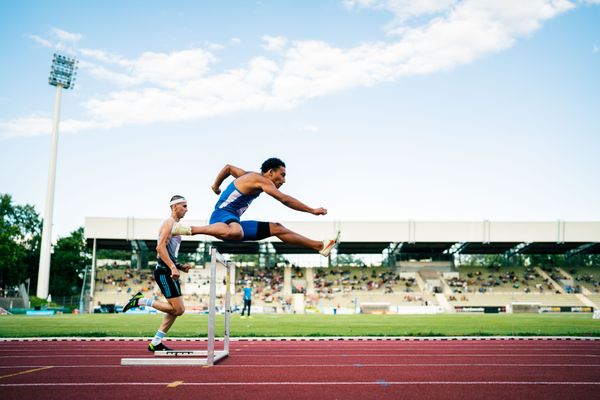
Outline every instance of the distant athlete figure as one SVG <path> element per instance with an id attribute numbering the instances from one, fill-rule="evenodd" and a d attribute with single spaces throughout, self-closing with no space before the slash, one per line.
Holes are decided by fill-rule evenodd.
<path id="1" fill-rule="evenodd" d="M 252 298 L 252 291 L 251 282 L 247 280 L 246 285 L 243 289 L 243 298 L 244 304 L 243 308 L 241 312 L 241 318 L 246 318 L 244 317 L 244 313 L 247 309 L 247 315 L 249 319 L 250 317 Z"/>
<path id="2" fill-rule="evenodd" d="M 338 242 L 340 235 L 339 231 L 335 238 L 321 241 L 313 240 L 305 237 L 288 229 L 279 223 L 252 221 L 240 221 L 240 218 L 254 199 L 264 192 L 288 207 L 298 211 L 307 212 L 318 216 L 327 214 L 327 210 L 323 208 L 312 208 L 291 196 L 282 193 L 279 189 L 286 181 L 286 167 L 284 162 L 277 158 L 270 158 L 261 165 L 261 173 L 244 171 L 243 169 L 228 164 L 219 172 L 212 187 L 213 191 L 220 196 L 207 226 L 184 226 L 176 223 L 175 234 L 188 235 L 204 234 L 213 236 L 222 240 L 237 241 L 249 241 L 260 240 L 273 236 L 288 244 L 297 245 L 313 249 L 322 255 L 327 257 Z M 235 178 L 221 194 L 220 186 L 224 180 L 230 176 Z"/>
<path id="3" fill-rule="evenodd" d="M 123 310 L 125 312 L 131 308 L 142 305 L 154 308 L 165 313 L 163 321 L 153 339 L 148 345 L 149 352 L 171 350 L 161 342 L 178 316 L 182 315 L 185 310 L 179 279 L 179 269 L 187 273 L 192 265 L 181 265 L 177 263 L 177 258 L 181 241 L 181 236 L 172 232 L 173 228 L 187 212 L 187 201 L 183 196 L 175 195 L 170 200 L 171 216 L 162 223 L 159 233 L 157 248 L 158 260 L 153 274 L 156 281 L 167 302 L 156 301 L 150 298 L 145 298 L 141 292 L 136 293 L 128 302 Z"/>

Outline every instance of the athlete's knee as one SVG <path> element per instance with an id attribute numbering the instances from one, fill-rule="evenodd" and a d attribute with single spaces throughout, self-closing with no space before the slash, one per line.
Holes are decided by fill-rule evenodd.
<path id="1" fill-rule="evenodd" d="M 183 303 L 184 302 L 174 301 L 175 302 L 170 302 L 171 306 L 171 310 L 167 313 L 175 317 L 180 316 L 185 312 L 185 307 Z"/>
<path id="2" fill-rule="evenodd" d="M 280 223 L 276 222 L 271 222 L 270 225 L 270 233 L 273 235 L 278 235 L 290 232 L 289 229 L 284 226 Z"/>
<path id="3" fill-rule="evenodd" d="M 223 239 L 228 240 L 242 240 L 244 235 L 243 230 L 241 229 L 236 229 L 231 227 L 223 234 Z"/>
<path id="4" fill-rule="evenodd" d="M 177 306 L 173 307 L 173 310 L 171 314 L 174 316 L 179 316 L 183 315 L 185 311 L 185 307 L 183 305 L 181 306 Z"/>

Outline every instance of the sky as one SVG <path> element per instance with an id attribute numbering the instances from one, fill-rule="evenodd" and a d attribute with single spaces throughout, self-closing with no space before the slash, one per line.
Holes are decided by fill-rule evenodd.
<path id="1" fill-rule="evenodd" d="M 83 225 L 85 216 L 108 217 L 165 218 L 169 215 L 168 200 L 173 194 L 185 195 L 190 206 L 186 219 L 208 219 L 217 199 L 209 188 L 219 170 L 228 163 L 256 172 L 267 157 L 279 157 L 287 163 L 287 183 L 280 189 L 313 207 L 327 207 L 329 214 L 319 217 L 291 210 L 265 195 L 256 199 L 244 218 L 275 221 L 459 221 L 514 221 L 600 221 L 600 0 L 320 0 L 291 2 L 273 1 L 12 1 L 0 1 L 0 47 L 3 51 L 0 98 L 0 193 L 9 193 L 16 204 L 32 204 L 43 216 L 46 193 L 55 90 L 47 81 L 53 53 L 57 51 L 80 60 L 75 88 L 63 91 L 56 182 L 53 235 L 61 237 Z"/>

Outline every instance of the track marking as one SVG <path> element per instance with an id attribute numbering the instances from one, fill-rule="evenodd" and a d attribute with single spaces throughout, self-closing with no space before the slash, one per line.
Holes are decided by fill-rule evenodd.
<path id="1" fill-rule="evenodd" d="M 336 368 L 345 367 L 442 367 L 451 366 L 474 367 L 479 367 L 483 366 L 490 367 L 521 367 L 525 368 L 536 367 L 553 367 L 557 368 L 574 367 L 599 368 L 600 364 L 547 364 L 533 363 L 529 364 L 497 363 L 374 363 L 370 364 L 364 363 L 340 364 L 228 364 L 220 363 L 218 369 L 229 368 L 269 368 L 324 367 Z M 68 365 L 52 366 L 57 369 L 62 368 L 122 368 L 123 366 L 115 364 L 81 364 L 77 365 Z M 42 367 L 38 365 L 16 365 L 14 366 L 0 366 L 0 369 L 31 368 Z M 208 368 L 208 366 L 202 366 L 202 368 Z"/>
<path id="2" fill-rule="evenodd" d="M 34 372 L 49 369 L 54 367 L 52 366 L 44 366 L 46 367 L 42 367 L 29 370 L 23 371 L 16 373 L 0 376 L 0 379 L 11 377 Z"/>
<path id="3" fill-rule="evenodd" d="M 575 358 L 580 357 L 600 358 L 600 354 L 477 354 L 439 353 L 417 354 L 407 354 L 403 353 L 399 354 L 381 353 L 383 354 L 288 354 L 271 354 L 268 358 L 319 358 L 342 357 L 512 357 L 516 358 L 521 357 L 571 357 Z M 108 358 L 137 357 L 139 354 L 108 354 L 68 355 L 64 354 L 50 355 L 20 355 L 0 356 L 0 359 L 19 358 Z M 236 354 L 236 357 L 247 357 L 256 358 L 258 354 Z"/>
<path id="4" fill-rule="evenodd" d="M 167 387 L 172 388 L 174 388 L 182 384 L 184 382 L 182 381 L 175 381 L 167 385 Z"/>
<path id="5" fill-rule="evenodd" d="M 387 386 L 395 385 L 398 386 L 421 385 L 516 385 L 534 386 L 538 385 L 561 386 L 586 385 L 599 386 L 600 382 L 586 381 L 567 381 L 563 382 L 549 381 L 440 381 L 384 381 Z M 382 386 L 382 380 L 377 381 L 350 382 L 342 381 L 338 382 L 324 381 L 282 382 L 189 382 L 180 384 L 183 386 L 325 386 Z M 80 386 L 164 386 L 169 384 L 169 382 L 120 382 L 56 383 L 30 383 L 8 384 L 0 384 L 0 387 L 25 387 Z"/>

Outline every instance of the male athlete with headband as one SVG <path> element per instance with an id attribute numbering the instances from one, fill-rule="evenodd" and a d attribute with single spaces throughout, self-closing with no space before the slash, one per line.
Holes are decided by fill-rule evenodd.
<path id="1" fill-rule="evenodd" d="M 321 241 L 312 240 L 290 230 L 279 223 L 252 221 L 240 221 L 240 218 L 254 199 L 264 192 L 288 207 L 298 211 L 307 212 L 318 216 L 327 214 L 327 210 L 323 208 L 311 208 L 293 197 L 282 193 L 279 189 L 286 181 L 286 167 L 284 162 L 277 158 L 270 158 L 261 165 L 261 173 L 244 171 L 243 169 L 228 164 L 219 172 L 212 187 L 213 192 L 220 195 L 210 219 L 209 225 L 200 227 L 175 224 L 174 233 L 182 235 L 189 235 L 202 234 L 214 236 L 222 240 L 237 241 L 253 241 L 275 236 L 285 243 L 311 248 L 326 257 L 339 241 L 340 231 L 335 238 Z M 235 178 L 222 193 L 220 186 L 229 175 Z"/>
<path id="2" fill-rule="evenodd" d="M 161 342 L 177 317 L 183 314 L 185 310 L 179 281 L 180 271 L 188 272 L 192 265 L 181 265 L 177 263 L 177 257 L 181 241 L 181 236 L 173 232 L 174 227 L 187 212 L 187 201 L 183 196 L 175 195 L 170 200 L 171 216 L 162 223 L 160 230 L 156 249 L 158 257 L 157 264 L 153 272 L 154 278 L 167 302 L 155 301 L 151 298 L 145 298 L 141 292 L 136 293 L 128 302 L 123 310 L 125 312 L 131 308 L 142 305 L 154 308 L 165 313 L 164 319 L 152 341 L 148 345 L 148 351 L 158 351 L 171 350 Z"/>

